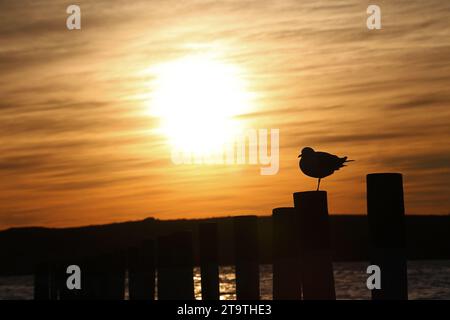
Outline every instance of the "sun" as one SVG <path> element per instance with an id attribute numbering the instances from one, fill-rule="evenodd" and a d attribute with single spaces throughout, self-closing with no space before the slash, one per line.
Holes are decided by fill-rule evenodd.
<path id="1" fill-rule="evenodd" d="M 244 80 L 244 72 L 235 65 L 229 64 L 207 55 L 193 55 L 163 64 L 155 67 L 155 81 L 150 106 L 151 114 L 158 117 L 161 121 L 161 130 L 168 140 L 172 148 L 178 151 L 187 152 L 197 155 L 204 155 L 213 153 L 221 150 L 225 144 L 231 142 L 236 134 L 242 130 L 242 124 L 235 118 L 239 115 L 247 113 L 251 108 L 251 95 Z"/>

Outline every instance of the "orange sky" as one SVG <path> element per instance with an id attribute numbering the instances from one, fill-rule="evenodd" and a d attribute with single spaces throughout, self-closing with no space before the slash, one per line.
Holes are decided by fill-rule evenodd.
<path id="1" fill-rule="evenodd" d="M 368 1 L 349 0 L 343 1 L 171 1 L 78 1 L 82 11 L 82 30 L 69 32 L 65 27 L 66 5 L 56 0 L 40 1 L 1 1 L 0 10 L 0 228 L 33 225 L 58 226 L 80 225 L 137 219 L 152 216 L 162 219 L 204 217 L 239 214 L 269 214 L 274 207 L 292 205 L 292 192 L 315 189 L 316 181 L 300 174 L 297 164 L 299 148 L 307 146 L 356 159 L 348 167 L 325 179 L 320 187 L 328 192 L 330 213 L 365 213 L 365 174 L 373 172 L 400 172 L 404 174 L 406 210 L 408 214 L 450 214 L 450 24 L 450 2 L 446 0 L 376 1 L 382 10 L 382 30 L 369 31 L 366 27 Z M 197 166 L 172 164 L 169 138 L 160 132 L 161 119 L 149 112 L 158 74 L 153 72 L 157 66 L 202 54 L 214 56 L 219 62 L 237 69 L 253 107 L 235 115 L 234 119 L 248 128 L 280 129 L 280 170 L 276 176 L 260 176 L 259 165 Z M 205 115 L 197 120 L 206 123 Z"/>

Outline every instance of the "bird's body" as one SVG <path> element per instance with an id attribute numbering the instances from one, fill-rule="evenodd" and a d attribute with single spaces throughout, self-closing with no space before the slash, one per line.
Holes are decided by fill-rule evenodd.
<path id="1" fill-rule="evenodd" d="M 299 166 L 301 171 L 306 175 L 315 178 L 319 178 L 317 191 L 319 188 L 320 180 L 332 174 L 337 170 L 345 166 L 346 162 L 354 161 L 352 160 L 347 160 L 347 157 L 339 157 L 335 155 L 329 153 L 323 152 L 317 152 L 309 147 L 304 147 L 299 157 L 301 157 L 299 162 Z"/>

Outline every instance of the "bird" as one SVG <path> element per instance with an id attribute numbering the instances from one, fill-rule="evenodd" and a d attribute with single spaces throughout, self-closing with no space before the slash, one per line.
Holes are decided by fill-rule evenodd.
<path id="1" fill-rule="evenodd" d="M 347 160 L 347 156 L 343 157 L 339 157 L 335 155 L 329 153 L 317 151 L 310 147 L 304 147 L 298 157 L 300 158 L 299 163 L 300 170 L 306 175 L 314 178 L 318 178 L 317 192 L 319 190 L 320 184 L 320 180 L 334 173 L 334 171 L 338 170 L 343 167 L 347 165 L 344 164 L 355 160 Z"/>

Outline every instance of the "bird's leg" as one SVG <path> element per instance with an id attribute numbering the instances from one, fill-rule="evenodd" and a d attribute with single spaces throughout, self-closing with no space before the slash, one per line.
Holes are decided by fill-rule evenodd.
<path id="1" fill-rule="evenodd" d="M 319 191 L 319 189 L 321 178 L 319 178 L 318 181 L 317 191 Z"/>

